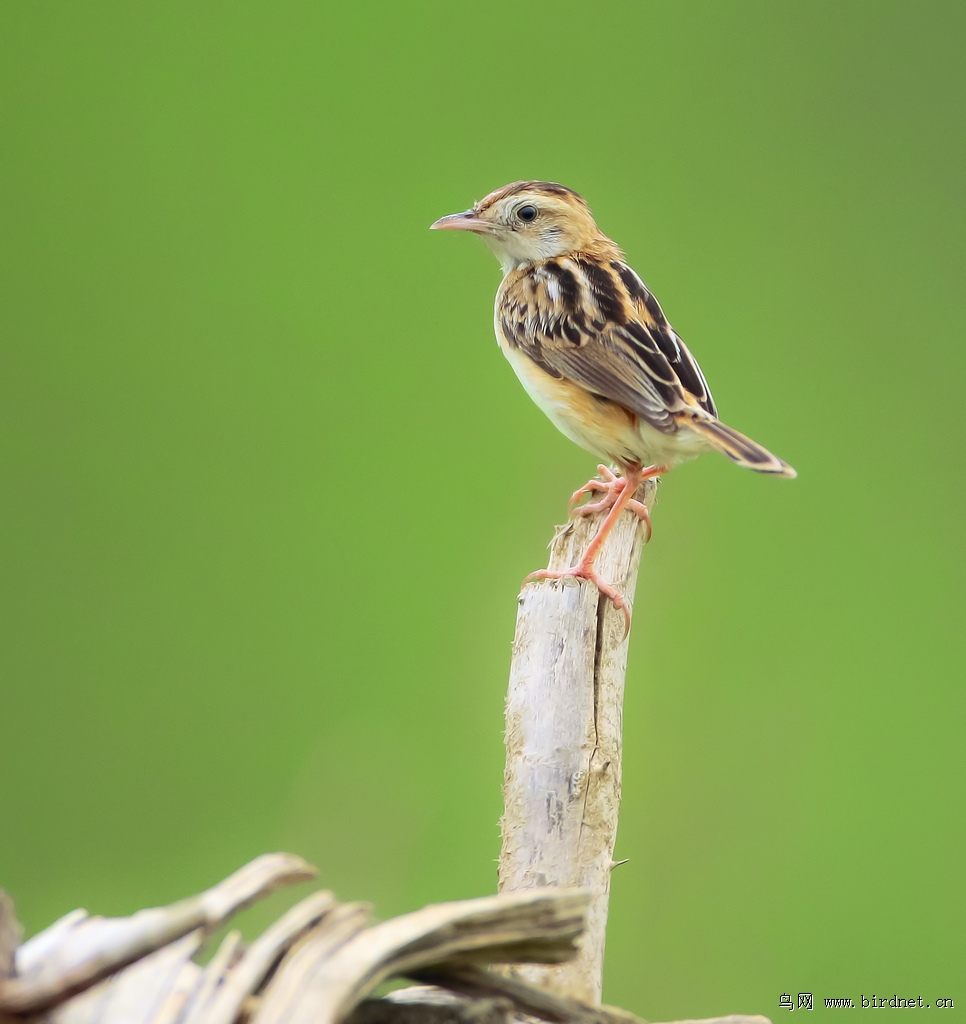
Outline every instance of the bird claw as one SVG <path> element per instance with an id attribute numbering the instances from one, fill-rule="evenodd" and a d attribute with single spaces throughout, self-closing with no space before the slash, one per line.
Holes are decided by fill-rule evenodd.
<path id="1" fill-rule="evenodd" d="M 584 495 L 592 492 L 607 491 L 622 478 L 617 477 L 610 468 L 600 463 L 597 468 L 599 473 L 605 478 L 602 480 L 593 478 L 586 484 L 575 492 L 571 497 L 570 502 L 571 506 L 577 504 Z"/>
<path id="2" fill-rule="evenodd" d="M 626 478 L 618 476 L 606 466 L 600 464 L 597 469 L 605 479 L 594 478 L 573 494 L 570 500 L 570 506 L 577 515 L 589 516 L 606 511 L 613 507 L 622 494 L 626 485 Z M 631 499 L 626 502 L 626 508 L 635 513 L 645 525 L 646 530 L 645 543 L 650 542 L 652 530 L 649 512 L 645 504 L 635 499 Z M 605 496 L 598 501 L 589 502 L 574 508 L 584 495 L 602 492 Z"/>
<path id="3" fill-rule="evenodd" d="M 546 569 L 538 570 L 529 574 L 523 581 L 522 587 L 533 581 L 544 579 L 557 581 L 569 578 L 584 579 L 594 584 L 600 595 L 611 600 L 617 610 L 622 611 L 624 616 L 624 630 L 622 639 L 626 639 L 630 631 L 631 619 L 631 613 L 623 596 L 611 585 L 607 583 L 591 568 L 579 564 L 566 570 L 558 571 L 553 571 Z"/>
<path id="4" fill-rule="evenodd" d="M 594 584 L 600 596 L 611 600 L 615 608 L 624 614 L 624 630 L 622 640 L 627 638 L 630 630 L 631 614 L 624 597 L 611 585 L 605 582 L 594 570 L 595 561 L 601 547 L 625 507 L 629 507 L 645 523 L 647 530 L 646 540 L 650 538 L 650 519 L 647 507 L 641 502 L 633 500 L 632 495 L 642 480 L 651 478 L 667 471 L 666 467 L 650 466 L 645 469 L 637 465 L 628 468 L 626 476 L 619 477 L 605 465 L 599 465 L 598 469 L 604 479 L 594 479 L 572 495 L 571 505 L 576 504 L 584 494 L 604 492 L 604 497 L 598 502 L 589 503 L 576 509 L 576 514 L 589 515 L 598 511 L 610 510 L 576 566 L 560 571 L 541 569 L 529 574 L 523 581 L 524 587 L 532 581 L 543 579 L 558 580 L 569 578 L 584 579 Z"/>

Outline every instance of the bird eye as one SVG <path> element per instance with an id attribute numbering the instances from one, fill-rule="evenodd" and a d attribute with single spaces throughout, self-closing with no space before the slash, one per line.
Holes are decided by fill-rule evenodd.
<path id="1" fill-rule="evenodd" d="M 534 220 L 537 214 L 537 210 L 535 206 L 527 204 L 521 207 L 517 211 L 517 217 L 526 222 L 530 222 Z"/>

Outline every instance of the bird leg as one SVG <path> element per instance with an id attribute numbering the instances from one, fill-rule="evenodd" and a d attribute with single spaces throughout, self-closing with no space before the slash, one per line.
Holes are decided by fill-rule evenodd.
<path id="1" fill-rule="evenodd" d="M 598 465 L 598 470 L 605 479 L 594 478 L 573 494 L 570 500 L 570 507 L 575 506 L 586 493 L 603 492 L 605 496 L 598 501 L 588 502 L 576 508 L 576 513 L 582 516 L 588 516 L 612 508 L 625 489 L 625 477 L 619 477 L 605 465 Z M 626 501 L 626 508 L 634 513 L 645 523 L 646 529 L 645 543 L 650 542 L 652 530 L 649 512 L 644 503 L 631 498 Z M 649 467 L 642 471 L 641 480 L 668 471 L 663 467 Z"/>
<path id="2" fill-rule="evenodd" d="M 631 616 L 624 597 L 611 585 L 602 580 L 593 567 L 601 547 L 625 508 L 631 503 L 632 497 L 641 481 L 667 471 L 665 467 L 654 466 L 643 469 L 639 465 L 627 471 L 625 477 L 617 477 L 604 467 L 599 467 L 608 479 L 604 481 L 592 481 L 573 496 L 578 499 L 581 494 L 591 490 L 604 490 L 608 495 L 598 503 L 603 508 L 609 508 L 608 514 L 577 564 L 564 571 L 539 570 L 528 575 L 524 581 L 524 585 L 533 580 L 574 578 L 585 579 L 593 583 L 601 595 L 611 599 L 617 609 L 623 611 L 625 618 L 625 637 L 629 631 Z M 650 526 L 646 508 L 640 502 L 633 502 L 644 510 L 643 520 Z M 596 483 L 597 487 L 590 486 Z"/>

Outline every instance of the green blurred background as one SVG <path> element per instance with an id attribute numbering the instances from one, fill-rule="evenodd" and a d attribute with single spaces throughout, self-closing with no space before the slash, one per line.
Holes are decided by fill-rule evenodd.
<path id="1" fill-rule="evenodd" d="M 2 253 L 0 645 L 0 874 L 30 932 L 75 906 L 115 915 L 198 891 L 262 851 L 287 848 L 311 859 L 340 897 L 373 899 L 380 916 L 494 890 L 502 764 L 502 708 L 517 589 L 595 461 L 557 434 L 521 390 L 492 340 L 491 306 L 500 270 L 477 239 L 430 234 L 427 225 L 513 178 L 551 178 L 583 192 L 703 363 L 724 417 L 797 466 L 795 483 L 759 478 L 710 455 L 666 480 L 642 571 L 627 690 L 625 789 L 604 996 L 653 1020 L 747 1011 L 779 1016 L 779 994 L 947 996 L 964 1005 L 963 688 L 963 53 L 966 6 L 959 2 L 493 3 L 28 2 L 0 7 Z M 252 933 L 301 892 L 249 912 Z"/>

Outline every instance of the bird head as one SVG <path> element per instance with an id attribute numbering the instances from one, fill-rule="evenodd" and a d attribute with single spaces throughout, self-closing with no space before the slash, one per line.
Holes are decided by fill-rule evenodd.
<path id="1" fill-rule="evenodd" d="M 616 246 L 600 232 L 586 203 L 579 194 L 559 184 L 539 181 L 523 181 L 509 184 L 491 193 L 468 210 L 438 219 L 430 228 L 437 230 L 467 230 L 480 235 L 500 262 L 504 272 L 536 262 L 576 252 L 595 252 L 603 248 L 617 252 Z"/>

